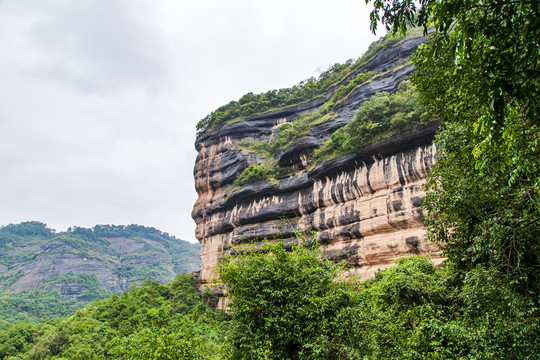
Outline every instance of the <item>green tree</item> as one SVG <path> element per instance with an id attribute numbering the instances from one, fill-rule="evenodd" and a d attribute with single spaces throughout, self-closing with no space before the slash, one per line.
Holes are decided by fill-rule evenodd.
<path id="1" fill-rule="evenodd" d="M 438 145 L 441 155 L 428 185 L 429 194 L 426 203 L 432 219 L 429 228 L 432 239 L 444 245 L 445 254 L 458 269 L 465 271 L 473 269 L 476 265 L 493 266 L 501 275 L 508 276 L 523 289 L 539 294 L 540 178 L 540 136 L 538 91 L 540 87 L 540 7 L 539 1 L 469 0 L 421 1 L 417 3 L 404 0 L 390 1 L 374 0 L 375 10 L 371 13 L 372 29 L 376 31 L 378 19 L 395 33 L 404 32 L 409 26 L 423 26 L 426 32 L 432 30 L 431 41 L 416 52 L 413 60 L 417 70 L 413 77 L 419 93 L 419 99 L 431 115 L 444 121 L 446 128 L 439 136 Z"/>
<path id="2" fill-rule="evenodd" d="M 223 282 L 229 298 L 232 314 L 230 335 L 234 346 L 232 359 L 296 359 L 300 358 L 327 359 L 338 358 L 339 352 L 337 348 L 339 344 L 334 342 L 340 326 L 338 314 L 351 303 L 351 295 L 344 283 L 335 281 L 344 268 L 325 259 L 319 251 L 311 249 L 307 244 L 295 246 L 289 251 L 283 242 L 266 244 L 263 251 L 253 252 L 248 248 L 241 249 L 236 255 L 225 258 L 218 267 L 220 278 Z"/>
<path id="3" fill-rule="evenodd" d="M 144 328 L 138 332 L 120 340 L 120 344 L 116 347 L 111 355 L 118 359 L 135 360 L 146 360 L 150 359 L 161 360 L 190 360 L 203 359 L 198 349 L 198 342 L 195 338 L 195 335 L 188 329 L 172 330 L 161 328 Z"/>
<path id="4" fill-rule="evenodd" d="M 537 358 L 539 349 L 534 344 L 539 333 L 540 321 L 540 182 L 540 117 L 538 95 L 540 84 L 540 2 L 528 0 L 518 1 L 492 0 L 423 0 L 416 2 L 405 0 L 386 1 L 374 0 L 375 8 L 371 15 L 372 29 L 376 30 L 379 19 L 394 33 L 404 32 L 408 27 L 419 26 L 431 34 L 429 43 L 419 48 L 412 57 L 417 70 L 413 75 L 413 81 L 417 88 L 420 102 L 432 117 L 443 121 L 444 127 L 437 136 L 439 159 L 427 183 L 428 234 L 430 239 L 441 244 L 452 276 L 454 290 L 459 294 L 454 301 L 462 302 L 463 322 L 476 328 L 477 343 L 473 346 L 469 343 L 470 353 L 482 354 L 484 358 L 504 358 L 510 356 L 517 358 Z M 523 328 L 523 334 L 506 330 Z"/>
<path id="5" fill-rule="evenodd" d="M 419 91 L 421 100 L 431 113 L 445 121 L 455 121 L 468 124 L 479 136 L 471 149 L 478 169 L 494 168 L 503 171 L 510 168 L 510 183 L 518 183 L 524 178 L 540 194 L 540 178 L 538 174 L 540 149 L 539 136 L 540 103 L 538 97 L 540 82 L 540 2 L 533 0 L 510 1 L 502 0 L 423 0 L 416 2 L 405 0 L 374 0 L 374 10 L 371 15 L 371 29 L 376 32 L 379 19 L 393 33 L 404 33 L 408 27 L 422 26 L 425 32 L 431 31 L 430 43 L 417 51 L 414 60 L 417 70 L 415 81 Z"/>
<path id="6" fill-rule="evenodd" d="M 28 322 L 19 322 L 6 329 L 1 329 L 4 331 L 0 331 L 0 358 L 4 359 L 4 358 L 28 351 L 32 346 L 33 342 L 41 335 L 38 327 L 34 323 Z"/>
<path id="7" fill-rule="evenodd" d="M 480 135 L 464 124 L 447 123 L 445 130 L 439 134 L 437 144 L 441 157 L 427 183 L 428 192 L 424 204 L 430 212 L 428 227 L 430 239 L 440 242 L 451 266 L 464 274 L 480 265 L 489 268 L 495 269 L 499 276 L 507 278 L 519 292 L 530 292 L 533 299 L 539 292 L 540 223 L 540 212 L 537 193 L 524 184 L 508 185 L 512 172 L 508 170 L 502 171 L 486 167 L 482 173 L 474 169 L 475 159 L 470 155 L 473 147 L 478 143 Z"/>
<path id="8" fill-rule="evenodd" d="M 228 351 L 220 334 L 219 323 L 223 321 L 222 313 L 210 308 L 196 290 L 193 278 L 186 274 L 179 274 L 170 285 L 162 285 L 149 279 L 145 280 L 141 286 L 133 286 L 121 296 L 114 295 L 108 299 L 98 300 L 67 318 L 46 319 L 40 323 L 23 322 L 7 323 L 0 323 L 0 359 L 137 359 L 205 359 L 222 358 Z"/>
<path id="9" fill-rule="evenodd" d="M 325 259 L 316 247 L 294 246 L 289 250 L 284 243 L 275 243 L 264 246 L 238 249 L 236 255 L 224 259 L 219 269 L 229 297 L 232 313 L 230 336 L 233 348 L 232 359 L 472 359 L 536 359 L 540 352 L 540 346 L 536 340 L 540 331 L 540 325 L 535 318 L 536 307 L 528 296 L 517 295 L 508 281 L 492 268 L 477 267 L 467 272 L 465 279 L 460 279 L 452 268 L 441 269 L 435 268 L 428 256 L 411 256 L 397 260 L 395 265 L 377 273 L 375 278 L 360 282 L 353 278 L 345 279 L 340 276 L 343 268 Z"/>

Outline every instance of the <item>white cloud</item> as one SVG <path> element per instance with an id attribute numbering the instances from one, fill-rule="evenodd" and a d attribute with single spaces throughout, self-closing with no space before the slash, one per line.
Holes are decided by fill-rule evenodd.
<path id="1" fill-rule="evenodd" d="M 217 107 L 250 91 L 256 93 L 292 85 L 337 62 L 360 56 L 374 38 L 369 32 L 368 8 L 359 0 L 257 2 L 253 1 L 101 0 L 50 0 L 46 1 L 6 0 L 0 3 L 0 42 L 3 48 L 0 60 L 0 202 L 0 224 L 38 219 L 61 231 L 71 226 L 92 226 L 99 223 L 120 224 L 137 223 L 158 228 L 192 242 L 194 226 L 189 213 L 196 198 L 193 181 L 195 126 L 198 120 Z"/>
<path id="2" fill-rule="evenodd" d="M 71 87 L 76 91 L 105 94 L 140 85 L 147 86 L 159 80 L 167 71 L 159 42 L 151 27 L 146 27 L 134 17 L 130 10 L 130 1 L 114 1 L 104 2 L 85 0 L 41 3 L 41 9 L 36 9 L 39 15 L 27 32 L 27 36 L 37 53 L 36 64 L 28 71 L 36 76 Z"/>

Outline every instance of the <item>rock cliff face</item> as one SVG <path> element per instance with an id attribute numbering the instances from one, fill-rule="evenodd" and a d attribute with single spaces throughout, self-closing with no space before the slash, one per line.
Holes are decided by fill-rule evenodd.
<path id="1" fill-rule="evenodd" d="M 194 172 L 198 196 L 192 215 L 197 224 L 196 236 L 201 243 L 201 257 L 202 267 L 199 276 L 204 284 L 213 278 L 213 267 L 223 254 L 233 251 L 236 245 L 277 238 L 294 241 L 294 230 L 318 232 L 318 240 L 330 256 L 347 260 L 352 266 L 352 273 L 372 276 L 377 269 L 390 265 L 396 258 L 404 255 L 431 252 L 437 259 L 437 248 L 424 240 L 425 231 L 423 221 L 425 214 L 420 206 L 424 195 L 422 185 L 436 159 L 437 153 L 432 141 L 439 124 L 431 123 L 414 126 L 403 132 L 363 147 L 353 154 L 348 154 L 317 164 L 312 161 L 313 151 L 331 136 L 333 132 L 347 124 L 365 101 L 378 92 L 394 93 L 400 83 L 413 71 L 413 67 L 407 64 L 396 67 L 396 62 L 405 60 L 425 38 L 411 38 L 382 51 L 356 73 L 376 72 L 377 76 L 353 91 L 335 110 L 338 115 L 329 121 L 313 125 L 308 133 L 296 138 L 291 145 L 275 154 L 276 163 L 287 170 L 287 175 L 272 181 L 260 180 L 234 184 L 238 174 L 248 167 L 262 162 L 260 154 L 243 151 L 239 144 L 243 139 L 273 143 L 281 126 L 296 121 L 300 115 L 317 111 L 331 97 L 337 86 L 324 96 L 306 103 L 225 125 L 218 130 L 205 132 L 196 141 L 197 157 Z"/>
<path id="2" fill-rule="evenodd" d="M 37 289 L 58 291 L 64 299 L 74 299 L 80 301 L 90 301 L 96 298 L 125 291 L 134 282 L 141 283 L 147 277 L 164 284 L 171 282 L 178 273 L 188 273 L 199 267 L 199 246 L 170 236 L 156 229 L 135 225 L 124 226 L 102 225 L 92 229 L 76 228 L 67 232 L 57 233 L 40 222 L 28 222 L 0 227 L 0 290 L 15 293 Z"/>

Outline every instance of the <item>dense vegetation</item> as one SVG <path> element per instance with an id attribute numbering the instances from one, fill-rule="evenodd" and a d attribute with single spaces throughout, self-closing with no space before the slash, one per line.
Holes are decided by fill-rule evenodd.
<path id="1" fill-rule="evenodd" d="M 78 310 L 72 316 L 65 318 L 48 319 L 40 323 L 22 322 L 0 325 L 0 359 L 97 359 L 101 358 L 118 359 L 178 359 L 221 358 L 226 349 L 219 328 L 225 315 L 212 309 L 202 301 L 202 296 L 196 292 L 191 275 L 179 274 L 171 284 L 165 286 L 149 279 L 145 280 L 140 286 L 134 286 L 120 296 L 114 295 L 110 298 L 97 301 L 86 307 Z"/>
<path id="2" fill-rule="evenodd" d="M 354 153 L 364 146 L 377 140 L 400 132 L 415 125 L 426 121 L 426 115 L 423 107 L 418 104 L 418 96 L 415 88 L 408 80 L 400 83 L 397 93 L 389 94 L 384 92 L 378 93 L 363 103 L 361 107 L 349 123 L 332 134 L 331 139 L 324 143 L 320 148 L 316 149 L 313 155 L 313 163 L 332 158 L 348 153 Z"/>
<path id="3" fill-rule="evenodd" d="M 350 90 L 356 76 L 365 76 L 365 74 L 357 74 L 358 70 L 376 56 L 381 50 L 403 41 L 403 37 L 386 36 L 372 44 L 366 53 L 358 59 L 351 59 L 343 64 L 336 63 L 327 70 L 321 73 L 318 79 L 310 78 L 290 88 L 269 91 L 262 94 L 247 93 L 237 101 L 232 101 L 222 106 L 201 120 L 197 125 L 197 134 L 200 135 L 209 130 L 218 128 L 229 122 L 236 121 L 258 114 L 274 111 L 309 101 L 315 98 L 325 96 L 329 91 L 336 90 L 342 86 L 341 91 Z M 412 31 L 408 36 L 417 36 L 418 32 Z M 358 80 L 354 85 L 358 85 Z"/>
<path id="4" fill-rule="evenodd" d="M 272 158 L 268 158 L 266 162 L 259 164 L 251 165 L 242 171 L 238 176 L 233 185 L 234 189 L 239 187 L 240 184 L 247 181 L 252 181 L 262 179 L 269 179 L 271 183 L 279 185 L 279 180 L 276 178 L 286 173 L 285 169 L 282 168 L 275 164 Z"/>
<path id="5" fill-rule="evenodd" d="M 540 88 L 540 23 L 539 16 L 540 4 L 536 1 L 504 2 L 487 0 L 480 3 L 469 1 L 425 1 L 419 9 L 407 2 L 386 6 L 381 2 L 376 2 L 377 11 L 383 14 L 382 19 L 396 31 L 403 30 L 412 23 L 427 28 L 428 20 L 437 27 L 431 43 L 417 50 L 413 60 L 417 68 L 413 80 L 417 85 L 420 101 L 432 115 L 440 118 L 447 127 L 439 134 L 437 143 L 441 153 L 441 159 L 436 166 L 427 187 L 428 191 L 426 205 L 430 213 L 429 231 L 432 239 L 444 243 L 445 254 L 464 279 L 473 271 L 482 271 L 498 277 L 518 294 L 531 300 L 530 309 L 535 309 L 530 320 L 538 320 L 538 302 L 540 290 L 540 143 L 540 104 L 537 99 Z"/>
<path id="6" fill-rule="evenodd" d="M 98 277 L 94 274 L 78 273 L 73 273 L 71 271 L 60 277 L 55 277 L 44 281 L 42 285 L 30 291 L 13 292 L 8 290 L 0 290 L 0 322 L 4 321 L 9 322 L 28 319 L 35 321 L 45 318 L 61 317 L 70 315 L 75 310 L 87 304 L 94 299 L 105 298 L 110 296 L 115 293 L 121 293 L 118 291 L 112 291 L 99 281 Z M 79 287 L 85 290 L 76 296 L 62 296 L 59 290 L 64 286 L 71 287 Z"/>
<path id="7" fill-rule="evenodd" d="M 413 256 L 397 260 L 396 265 L 378 273 L 374 279 L 359 282 L 354 279 L 343 280 L 344 265 L 327 261 L 317 248 L 316 243 L 309 244 L 305 242 L 289 251 L 282 243 L 267 244 L 264 252 L 246 252 L 226 259 L 220 266 L 220 273 L 231 300 L 232 317 L 230 327 L 230 337 L 233 347 L 231 359 L 536 359 L 540 353 L 540 345 L 537 341 L 540 330 L 540 324 L 535 315 L 534 299 L 516 293 L 510 284 L 490 269 L 475 268 L 462 278 L 452 265 L 444 269 L 435 268 L 428 256 Z"/>
<path id="8" fill-rule="evenodd" d="M 97 301 L 67 318 L 46 320 L 40 323 L 20 322 L 0 326 L 0 359 L 327 359 L 536 359 L 540 353 L 540 345 L 537 341 L 540 330 L 533 299 L 526 295 L 516 293 L 512 285 L 492 271 L 477 266 L 463 279 L 452 265 L 444 269 L 435 268 L 427 256 L 413 256 L 398 260 L 394 266 L 380 272 L 373 279 L 362 282 L 343 278 L 344 263 L 338 264 L 326 259 L 315 242 L 307 242 L 301 237 L 301 244 L 290 249 L 282 243 L 267 243 L 264 252 L 237 251 L 235 257 L 227 257 L 218 267 L 230 300 L 231 315 L 210 309 L 195 290 L 193 280 L 189 275 L 181 274 L 169 285 L 164 286 L 148 279 L 119 296 Z"/>
<path id="9" fill-rule="evenodd" d="M 14 293 L 6 292 L 0 292 L 0 325 L 4 322 L 9 323 L 26 320 L 37 321 L 44 318 L 63 317 L 68 316 L 75 312 L 81 305 L 79 302 L 73 299 L 63 299 L 59 291 L 41 290 L 36 289 L 29 292 Z"/>
<path id="10" fill-rule="evenodd" d="M 170 282 L 179 272 L 190 272 L 199 267 L 199 246 L 170 236 L 156 229 L 135 225 L 124 226 L 108 225 L 99 225 L 91 229 L 76 227 L 64 232 L 57 233 L 40 222 L 32 221 L 0 227 L 0 321 L 12 321 L 26 318 L 38 320 L 44 317 L 65 316 L 82 305 L 73 300 L 88 303 L 95 299 L 108 297 L 115 293 L 119 294 L 135 281 L 142 282 L 147 276 L 161 283 Z M 60 270 L 66 267 L 77 270 L 70 271 Z"/>

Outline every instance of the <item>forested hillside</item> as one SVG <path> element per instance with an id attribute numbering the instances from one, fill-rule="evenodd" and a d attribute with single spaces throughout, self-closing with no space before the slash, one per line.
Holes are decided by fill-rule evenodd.
<path id="1" fill-rule="evenodd" d="M 114 225 L 98 225 L 91 229 L 76 227 L 57 233 L 42 223 L 33 221 L 7 225 L 0 228 L 0 290 L 2 295 L 0 299 L 1 319 L 8 320 L 30 318 L 37 319 L 47 316 L 66 315 L 78 306 L 77 302 L 86 302 L 116 294 L 120 294 L 135 282 L 141 283 L 147 277 L 164 284 L 169 283 L 179 273 L 189 273 L 199 267 L 199 245 L 177 239 L 156 229 L 137 225 L 120 226 Z"/>
<path id="2" fill-rule="evenodd" d="M 224 332 L 219 329 L 227 324 L 221 322 L 226 316 L 222 313 L 212 309 L 202 301 L 202 296 L 196 292 L 191 274 L 180 274 L 169 284 L 164 286 L 147 278 L 140 286 L 131 288 L 120 296 L 114 295 L 72 312 L 69 317 L 64 318 L 46 319 L 40 323 L 26 321 L 13 323 L 0 323 L 0 359 L 180 359 L 223 358 L 224 344 Z"/>
<path id="3" fill-rule="evenodd" d="M 353 279 L 343 280 L 344 263 L 338 264 L 325 258 L 316 244 L 307 242 L 300 234 L 301 246 L 286 247 L 283 243 L 268 244 L 265 252 L 248 252 L 227 258 L 218 268 L 231 300 L 230 314 L 208 307 L 205 296 L 198 293 L 191 275 L 181 274 L 170 284 L 165 286 L 148 279 L 120 295 L 97 301 L 65 318 L 46 320 L 40 323 L 22 322 L 0 325 L 0 359 L 172 359 L 183 360 L 202 359 L 437 359 L 537 359 L 540 349 L 537 341 L 539 330 L 534 300 L 526 296 L 516 296 L 511 286 L 491 272 L 479 268 L 462 280 L 452 268 L 444 269 L 436 268 L 427 256 L 414 256 L 397 261 L 396 265 L 379 272 L 374 279 L 362 282 Z"/>

